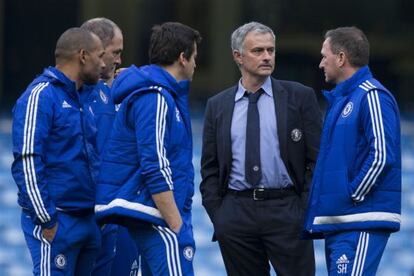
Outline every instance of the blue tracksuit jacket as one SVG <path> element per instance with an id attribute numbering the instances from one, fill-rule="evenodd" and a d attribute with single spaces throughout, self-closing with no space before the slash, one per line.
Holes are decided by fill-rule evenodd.
<path id="1" fill-rule="evenodd" d="M 95 210 L 97 219 L 103 222 L 114 222 L 122 224 L 135 223 L 139 221 L 149 222 L 158 225 L 167 226 L 152 199 L 152 194 L 172 190 L 179 210 L 184 221 L 191 223 L 191 206 L 194 189 L 193 182 L 194 172 L 192 162 L 192 142 L 191 125 L 188 107 L 188 95 L 189 85 L 188 81 L 177 82 L 168 72 L 155 64 L 138 68 L 133 66 L 123 71 L 116 79 L 112 87 L 112 94 L 115 104 L 122 103 L 115 118 L 113 129 L 105 149 L 97 185 L 96 203 Z"/>
<path id="2" fill-rule="evenodd" d="M 349 79 L 341 83 L 332 91 L 323 93 L 329 102 L 322 133 L 320 150 L 312 182 L 305 224 L 305 236 L 322 237 L 324 233 L 348 230 L 376 230 L 390 232 L 398 231 L 400 227 L 401 215 L 401 167 L 400 124 L 398 107 L 392 94 L 377 81 L 373 77 L 368 66 L 361 68 Z"/>
<path id="3" fill-rule="evenodd" d="M 86 101 L 88 105 L 89 111 L 93 114 L 96 125 L 97 131 L 97 150 L 100 157 L 102 153 L 107 140 L 111 132 L 113 123 L 115 116 L 116 112 L 115 107 L 111 94 L 111 89 L 104 81 L 100 80 L 97 84 L 92 86 L 88 86 L 87 88 L 90 92 L 86 94 L 87 98 Z"/>
<path id="4" fill-rule="evenodd" d="M 86 92 L 77 92 L 75 83 L 69 79 L 60 71 L 53 67 L 49 67 L 38 77 L 32 82 L 18 100 L 13 110 L 13 145 L 14 161 L 12 165 L 12 173 L 19 190 L 18 197 L 18 203 L 31 217 L 34 223 L 47 227 L 54 226 L 56 219 L 56 210 L 77 213 L 93 210 L 95 193 L 94 184 L 97 172 L 96 135 L 92 114 L 85 108 L 80 95 Z"/>

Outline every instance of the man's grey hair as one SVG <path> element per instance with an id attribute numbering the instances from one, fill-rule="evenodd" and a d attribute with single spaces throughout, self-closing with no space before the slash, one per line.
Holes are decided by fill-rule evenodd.
<path id="1" fill-rule="evenodd" d="M 101 17 L 96 18 L 90 19 L 83 23 L 81 27 L 82 28 L 94 33 L 95 34 L 100 38 L 105 49 L 109 44 L 110 44 L 115 34 L 115 29 L 121 30 L 120 29 L 114 22 L 107 18 Z"/>
<path id="2" fill-rule="evenodd" d="M 232 51 L 237 51 L 242 54 L 243 52 L 243 46 L 245 38 L 246 37 L 248 33 L 253 32 L 264 34 L 270 33 L 275 41 L 276 37 L 272 29 L 267 26 L 257 22 L 250 22 L 241 26 L 234 31 L 231 36 L 231 45 Z"/>

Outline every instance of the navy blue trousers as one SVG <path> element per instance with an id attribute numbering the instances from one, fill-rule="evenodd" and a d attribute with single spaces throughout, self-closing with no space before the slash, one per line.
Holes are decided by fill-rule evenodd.
<path id="1" fill-rule="evenodd" d="M 56 275 L 77 275 L 75 276 L 91 275 L 92 269 L 101 244 L 101 235 L 93 214 L 82 216 L 73 216 L 63 212 L 59 212 L 57 217 L 58 225 L 57 231 L 53 241 L 50 242 L 43 237 L 41 227 L 33 223 L 29 215 L 22 211 L 21 222 L 22 228 L 33 262 L 33 274 L 45 276 Z"/>
<path id="2" fill-rule="evenodd" d="M 325 237 L 325 253 L 328 271 L 329 275 L 333 275 L 372 276 L 376 275 L 377 269 L 389 237 L 389 233 L 384 232 L 366 231 L 347 231 L 329 235 Z"/>

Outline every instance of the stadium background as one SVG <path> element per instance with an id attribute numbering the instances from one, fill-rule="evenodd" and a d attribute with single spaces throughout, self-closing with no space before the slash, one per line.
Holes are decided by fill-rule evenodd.
<path id="1" fill-rule="evenodd" d="M 193 118 L 194 144 L 194 163 L 196 171 L 193 221 L 197 248 L 194 264 L 197 275 L 225 275 L 221 258 L 217 244 L 210 241 L 212 232 L 211 224 L 202 206 L 198 186 L 200 181 L 199 165 L 204 104 L 208 97 L 238 81 L 239 73 L 231 58 L 230 41 L 231 32 L 240 25 L 252 20 L 261 22 L 273 28 L 277 37 L 276 69 L 273 76 L 283 79 L 296 80 L 314 88 L 319 98 L 322 109 L 325 105 L 318 91 L 332 88 L 323 83 L 323 75 L 318 68 L 323 32 L 333 27 L 356 25 L 365 31 L 371 43 L 371 70 L 395 95 L 402 113 L 403 179 L 403 230 L 391 237 L 377 275 L 412 275 L 414 268 L 414 101 L 412 94 L 414 83 L 414 18 L 411 14 L 414 9 L 414 0 L 367 0 L 363 1 L 307 0 L 122 0 L 113 1 L 105 0 L 31 0 L 0 0 L 0 275 L 31 275 L 31 261 L 20 228 L 20 211 L 16 202 L 16 188 L 10 173 L 10 165 L 12 161 L 10 123 L 11 110 L 14 102 L 30 81 L 47 66 L 54 64 L 53 52 L 57 38 L 67 28 L 80 25 L 84 20 L 98 16 L 108 17 L 120 26 L 124 34 L 123 66 L 147 64 L 147 53 L 150 30 L 153 25 L 168 21 L 179 21 L 198 29 L 203 37 L 197 62 L 197 67 L 190 95 Z M 317 241 L 316 245 L 317 275 L 326 275 L 324 264 L 323 242 Z"/>

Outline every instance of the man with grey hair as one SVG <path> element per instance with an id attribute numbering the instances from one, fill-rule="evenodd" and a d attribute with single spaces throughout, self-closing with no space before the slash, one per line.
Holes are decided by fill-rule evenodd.
<path id="1" fill-rule="evenodd" d="M 321 51 L 322 58 L 319 66 L 324 72 L 326 82 L 337 85 L 332 91 L 323 91 L 329 105 L 322 133 L 321 152 L 318 158 L 311 190 L 305 223 L 305 233 L 312 238 L 324 238 L 327 266 L 329 275 L 375 275 L 390 234 L 399 230 L 401 221 L 401 164 L 400 121 L 398 107 L 393 95 L 379 81 L 374 78 L 368 66 L 369 60 L 369 42 L 364 33 L 356 27 L 341 27 L 326 32 Z"/>
<path id="2" fill-rule="evenodd" d="M 105 70 L 101 72 L 101 80 L 94 86 L 89 87 L 91 92 L 88 100 L 90 108 L 93 112 L 97 130 L 97 142 L 99 155 L 102 156 L 102 152 L 111 131 L 116 112 L 116 110 L 111 93 L 111 88 L 115 75 L 115 70 L 121 65 L 121 56 L 123 49 L 123 35 L 121 30 L 118 25 L 108 18 L 100 17 L 90 19 L 83 23 L 81 27 L 95 34 L 100 38 L 105 49 L 105 53 L 103 59 L 106 65 Z M 106 224 L 101 227 L 102 235 L 102 246 L 95 265 L 92 275 L 127 275 L 134 274 L 139 262 L 138 251 L 126 228 L 113 224 Z"/>
<path id="3" fill-rule="evenodd" d="M 81 28 L 87 29 L 95 34 L 100 38 L 105 49 L 104 61 L 106 65 L 106 69 L 101 74 L 101 79 L 104 80 L 107 85 L 111 86 L 115 73 L 116 68 L 121 64 L 121 56 L 123 49 L 123 37 L 121 29 L 112 21 L 103 17 L 91 19 L 82 24 Z"/>
<path id="4" fill-rule="evenodd" d="M 206 107 L 201 164 L 202 181 L 200 187 L 204 206 L 214 226 L 215 234 L 219 244 L 228 275 L 270 275 L 269 260 L 278 275 L 314 275 L 315 269 L 313 242 L 300 240 L 300 230 L 309 186 L 318 152 L 321 123 L 321 116 L 314 90 L 299 83 L 271 78 L 275 63 L 275 35 L 269 27 L 256 22 L 251 22 L 240 27 L 233 32 L 231 42 L 233 57 L 241 72 L 241 78 L 236 85 L 223 91 L 209 99 Z"/>

